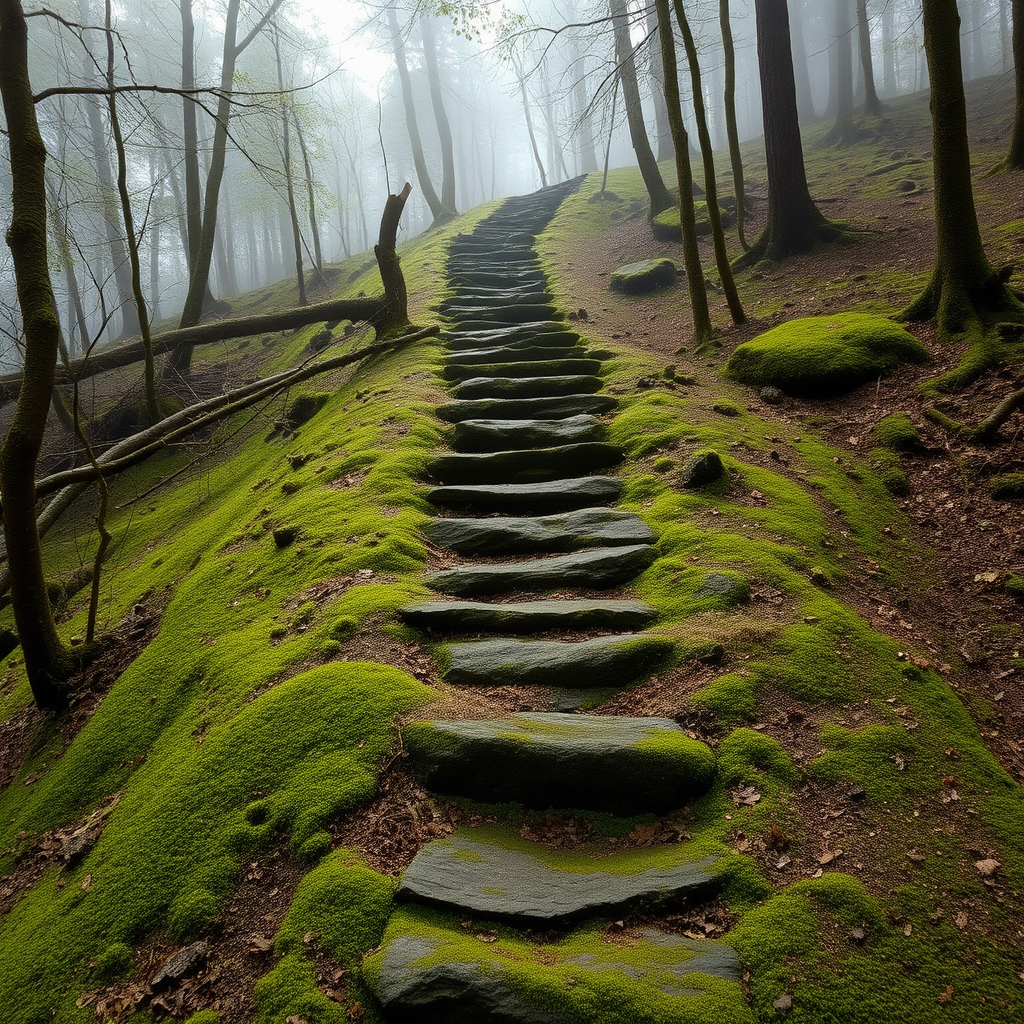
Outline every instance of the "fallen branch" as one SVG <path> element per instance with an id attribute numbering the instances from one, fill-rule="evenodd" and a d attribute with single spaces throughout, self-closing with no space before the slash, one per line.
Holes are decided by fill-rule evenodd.
<path id="1" fill-rule="evenodd" d="M 974 440 L 987 443 L 994 439 L 1000 427 L 1019 409 L 1024 410 L 1024 389 L 1020 389 L 1009 396 L 1002 402 L 973 431 Z"/>

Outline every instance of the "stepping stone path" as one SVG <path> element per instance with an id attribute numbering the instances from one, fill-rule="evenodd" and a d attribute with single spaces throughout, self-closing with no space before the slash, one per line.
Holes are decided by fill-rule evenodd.
<path id="1" fill-rule="evenodd" d="M 536 687 L 535 711 L 499 719 L 414 721 L 403 729 L 409 766 L 421 785 L 438 794 L 546 811 L 631 816 L 671 813 L 709 789 L 716 772 L 715 754 L 668 719 L 574 713 L 583 705 L 636 683 L 673 658 L 675 642 L 650 630 L 658 614 L 642 601 L 594 594 L 626 585 L 656 558 L 653 532 L 637 515 L 610 507 L 622 491 L 622 480 L 609 474 L 623 454 L 606 441 L 605 425 L 617 402 L 603 392 L 602 362 L 560 318 L 532 243 L 577 181 L 511 200 L 451 245 L 447 268 L 455 294 L 442 305 L 450 323 L 444 377 L 454 397 L 437 411 L 451 425 L 452 450 L 430 464 L 428 497 L 441 513 L 425 531 L 431 542 L 456 554 L 456 565 L 424 578 L 439 597 L 400 609 L 402 619 L 436 637 L 440 673 L 449 685 Z M 632 934 L 626 948 L 605 940 L 607 924 L 631 912 L 711 899 L 721 886 L 714 858 L 684 842 L 619 850 L 605 842 L 565 852 L 522 838 L 515 827 L 463 828 L 422 848 L 405 871 L 382 946 L 364 960 L 364 974 L 388 1021 L 415 1024 L 494 1021 L 503 1024 L 574 1024 L 602 1003 L 601 1020 L 629 1022 L 710 1019 L 737 1024 L 754 1021 L 742 995 L 737 955 L 726 942 L 692 940 L 650 928 Z"/>

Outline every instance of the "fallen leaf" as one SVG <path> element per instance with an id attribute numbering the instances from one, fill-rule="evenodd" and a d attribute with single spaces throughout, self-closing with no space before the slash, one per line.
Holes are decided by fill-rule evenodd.
<path id="1" fill-rule="evenodd" d="M 914 849 L 907 852 L 907 857 L 913 862 L 920 863 L 925 861 L 926 857 Z"/>
<path id="2" fill-rule="evenodd" d="M 956 915 L 954 922 L 956 926 L 959 930 L 964 930 L 968 923 L 968 916 L 966 912 L 962 911 Z"/>
<path id="3" fill-rule="evenodd" d="M 834 852 L 827 851 L 818 857 L 818 863 L 824 866 L 829 864 L 835 859 L 836 855 Z"/>
<path id="4" fill-rule="evenodd" d="M 780 1013 L 784 1013 L 790 1011 L 793 1005 L 792 998 L 789 994 L 785 993 L 777 998 L 773 1003 L 773 1008 Z"/>
<path id="5" fill-rule="evenodd" d="M 273 948 L 273 940 L 267 936 L 256 933 L 248 937 L 248 947 L 250 952 L 266 952 Z"/>
<path id="6" fill-rule="evenodd" d="M 296 1014 L 288 1016 L 286 1024 L 307 1024 L 306 1019 Z"/>
<path id="7" fill-rule="evenodd" d="M 947 1004 L 953 1001 L 953 989 L 951 985 L 948 985 L 944 991 L 938 997 L 938 1002 L 941 1004 Z"/>
<path id="8" fill-rule="evenodd" d="M 913 931 L 913 925 L 909 922 L 904 926 L 903 933 L 904 935 L 909 937 Z"/>
<path id="9" fill-rule="evenodd" d="M 781 870 L 788 866 L 791 862 L 791 857 L 784 855 L 779 858 L 775 865 L 776 869 Z"/>
<path id="10" fill-rule="evenodd" d="M 83 891 L 89 891 L 91 888 L 93 880 L 93 876 L 90 872 L 82 879 L 81 887 Z"/>
<path id="11" fill-rule="evenodd" d="M 1001 865 L 997 860 L 989 858 L 981 860 L 975 862 L 975 866 L 979 873 L 984 877 L 989 877 L 993 876 Z"/>
<path id="12" fill-rule="evenodd" d="M 746 786 L 731 791 L 732 798 L 735 806 L 755 806 L 761 799 L 761 794 L 752 786 Z"/>

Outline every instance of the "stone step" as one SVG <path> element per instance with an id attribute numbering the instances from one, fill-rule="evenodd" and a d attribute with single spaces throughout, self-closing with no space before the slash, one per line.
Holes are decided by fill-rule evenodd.
<path id="1" fill-rule="evenodd" d="M 525 342 L 495 347 L 478 348 L 452 352 L 447 356 L 444 375 L 448 377 L 450 368 L 455 368 L 464 376 L 463 370 L 476 367 L 475 371 L 478 375 L 485 366 L 489 373 L 491 365 L 518 364 L 550 360 L 583 359 L 587 358 L 587 350 L 578 344 L 570 344 L 546 346 Z"/>
<path id="2" fill-rule="evenodd" d="M 545 358 L 537 360 L 486 364 L 484 368 L 489 379 L 497 377 L 529 379 L 543 377 L 595 376 L 601 372 L 602 364 L 600 360 L 577 357 L 566 358 Z M 442 376 L 448 381 L 466 381 L 480 377 L 481 369 L 478 365 L 461 365 L 457 362 L 449 361 L 442 371 Z"/>
<path id="3" fill-rule="evenodd" d="M 456 400 L 467 400 L 481 398 L 495 398 L 512 399 L 546 397 L 559 397 L 599 392 L 605 384 L 599 376 L 582 374 L 535 377 L 474 377 L 464 381 L 451 389 Z"/>
<path id="4" fill-rule="evenodd" d="M 427 469 L 429 476 L 443 483 L 504 483 L 554 480 L 610 467 L 622 461 L 623 455 L 621 448 L 602 442 L 584 442 L 548 448 L 500 451 L 483 454 L 446 454 L 432 460 Z"/>
<path id="5" fill-rule="evenodd" d="M 403 729 L 403 744 L 412 770 L 419 783 L 432 791 L 489 803 L 517 803 L 535 809 L 566 809 L 602 812 L 628 817 L 648 813 L 664 815 L 680 808 L 710 787 L 715 771 L 715 755 L 708 746 L 689 737 L 672 719 L 548 713 L 524 713 L 511 718 L 481 721 L 469 720 L 414 721 Z"/>
<path id="6" fill-rule="evenodd" d="M 538 419 L 530 420 L 465 420 L 455 425 L 453 436 L 453 447 L 462 452 L 487 452 L 529 447 L 543 448 L 564 444 L 598 440 L 602 439 L 606 431 L 604 424 L 596 417 L 591 415 L 579 415 L 553 420 Z"/>
<path id="7" fill-rule="evenodd" d="M 543 276 L 543 269 L 538 258 L 534 257 L 512 261 L 505 261 L 485 258 L 478 254 L 453 254 L 447 259 L 446 268 L 450 275 L 485 273 L 497 275 L 507 278 L 522 278 L 529 275 Z"/>
<path id="8" fill-rule="evenodd" d="M 461 554 L 492 555 L 575 551 L 580 549 L 624 545 L 647 545 L 654 541 L 655 535 L 643 520 L 631 512 L 605 508 L 582 508 L 557 515 L 526 517 L 446 518 L 433 520 L 425 529 L 426 536 L 436 545 L 447 547 Z"/>
<path id="9" fill-rule="evenodd" d="M 539 937 L 506 935 L 484 943 L 454 922 L 440 922 L 432 911 L 409 904 L 393 916 L 380 948 L 365 959 L 362 971 L 389 1024 L 588 1024 L 657 1024 L 713 1021 L 717 1024 L 755 1024 L 758 1018 L 746 1002 L 741 985 L 741 970 L 736 952 L 724 942 L 691 939 L 647 928 L 627 948 L 595 927 L 579 929 L 557 942 L 544 944 Z"/>
<path id="10" fill-rule="evenodd" d="M 495 639 L 447 644 L 441 650 L 441 657 L 448 663 L 442 677 L 452 685 L 479 686 L 534 685 L 541 686 L 557 686 L 571 689 L 610 687 L 622 688 L 646 676 L 668 661 L 675 648 L 674 642 L 666 637 L 643 634 L 617 634 L 581 641 Z"/>
<path id="11" fill-rule="evenodd" d="M 695 858 L 685 845 L 656 849 L 662 863 L 650 867 L 652 850 L 639 850 L 603 857 L 576 852 L 572 858 L 562 857 L 542 845 L 524 841 L 513 832 L 497 828 L 465 829 L 423 846 L 404 873 L 395 898 L 441 908 L 463 916 L 470 913 L 523 926 L 569 922 L 582 917 L 619 916 L 636 909 L 654 907 L 686 897 L 707 897 L 720 886 L 711 871 L 715 858 Z"/>
<path id="12" fill-rule="evenodd" d="M 456 322 L 462 322 L 482 320 L 491 323 L 519 323 L 554 320 L 558 320 L 558 311 L 555 306 L 547 303 L 533 303 L 520 305 L 479 307 L 467 306 L 451 306 L 445 312 L 446 317 Z"/>
<path id="13" fill-rule="evenodd" d="M 657 611 L 642 602 L 627 600 L 542 600 L 542 601 L 493 604 L 464 601 L 435 601 L 418 603 L 401 608 L 398 614 L 403 621 L 418 628 L 446 632 L 485 632 L 530 634 L 550 629 L 570 629 L 597 628 L 621 630 L 638 629 L 650 624 L 657 616 Z"/>
<path id="14" fill-rule="evenodd" d="M 593 548 L 567 554 L 521 562 L 466 565 L 425 575 L 424 583 L 435 591 L 462 596 L 469 596 L 572 587 L 591 589 L 604 589 L 627 582 L 648 567 L 657 555 L 652 545 L 633 545 Z"/>
<path id="15" fill-rule="evenodd" d="M 449 353 L 457 359 L 459 353 L 466 351 L 477 351 L 482 348 L 519 347 L 535 347 L 547 349 L 577 347 L 582 339 L 577 332 L 562 328 L 556 323 L 543 323 L 538 325 L 524 325 L 514 326 L 512 330 L 490 330 L 449 333 L 444 340 Z"/>
<path id="16" fill-rule="evenodd" d="M 513 290 L 509 290 L 504 293 L 498 292 L 490 292 L 482 296 L 473 295 L 460 290 L 455 296 L 444 300 L 439 304 L 439 310 L 443 315 L 452 309 L 463 309 L 469 307 L 478 307 L 485 308 L 523 304 L 533 305 L 549 303 L 553 297 L 550 292 L 543 291 L 517 292 Z"/>
<path id="17" fill-rule="evenodd" d="M 623 483 L 619 478 L 604 476 L 589 476 L 552 482 L 516 484 L 488 484 L 439 486 L 429 489 L 426 494 L 427 500 L 436 505 L 464 507 L 478 506 L 498 511 L 563 510 L 583 508 L 602 502 L 613 502 L 621 494 Z"/>
<path id="18" fill-rule="evenodd" d="M 547 279 L 541 270 L 529 271 L 503 272 L 469 271 L 454 272 L 449 274 L 449 281 L 455 289 L 485 289 L 504 290 L 511 286 L 516 287 L 545 288 Z"/>
<path id="19" fill-rule="evenodd" d="M 617 407 L 618 401 L 611 396 L 596 394 L 578 394 L 549 397 L 518 399 L 469 399 L 450 402 L 437 407 L 435 411 L 440 418 L 449 422 L 459 422 L 470 419 L 560 419 L 583 414 L 598 415 L 609 412 Z"/>

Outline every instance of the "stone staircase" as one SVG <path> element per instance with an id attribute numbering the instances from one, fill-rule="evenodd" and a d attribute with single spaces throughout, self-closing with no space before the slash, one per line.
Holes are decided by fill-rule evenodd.
<path id="1" fill-rule="evenodd" d="M 535 685 L 550 688 L 552 710 L 499 719 L 416 721 L 403 730 L 411 769 L 423 786 L 437 793 L 496 804 L 613 815 L 668 814 L 706 790 L 715 776 L 715 755 L 671 720 L 581 714 L 579 708 L 647 676 L 672 657 L 672 641 L 643 631 L 657 613 L 643 602 L 592 596 L 631 581 L 656 558 L 651 529 L 634 514 L 607 506 L 621 494 L 621 480 L 604 472 L 622 460 L 622 452 L 605 441 L 604 416 L 617 404 L 602 392 L 601 363 L 559 319 L 532 243 L 575 184 L 567 183 L 507 202 L 469 235 L 454 239 L 447 268 L 456 293 L 442 308 L 451 323 L 444 371 L 454 397 L 437 412 L 452 425 L 452 451 L 432 462 L 430 500 L 443 512 L 427 530 L 430 540 L 468 560 L 426 578 L 441 598 L 402 608 L 406 623 L 453 639 L 439 649 L 444 680 L 457 686 Z M 405 872 L 383 945 L 365 961 L 365 975 L 389 1022 L 471 1022 L 751 1022 L 734 951 L 724 942 L 696 940 L 649 927 L 616 942 L 607 925 L 634 911 L 651 912 L 713 897 L 719 888 L 713 859 L 685 842 L 614 851 L 608 845 L 565 853 L 523 838 L 511 827 L 464 828 L 423 848 Z M 587 639 L 525 639 L 561 631 Z"/>

